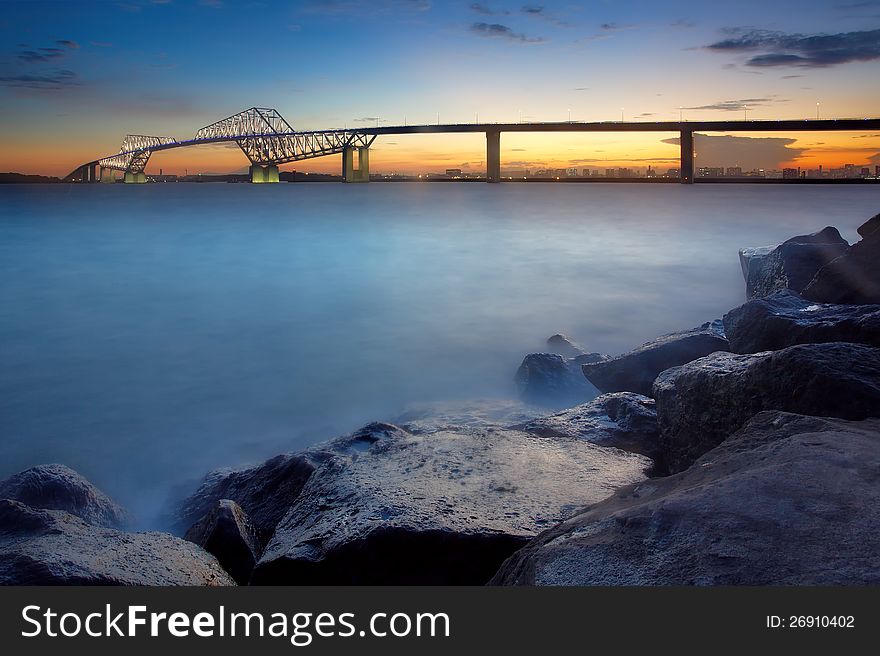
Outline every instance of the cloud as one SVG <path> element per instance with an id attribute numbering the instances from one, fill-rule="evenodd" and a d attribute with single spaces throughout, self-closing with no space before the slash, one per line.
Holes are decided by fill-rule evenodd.
<path id="1" fill-rule="evenodd" d="M 510 13 L 507 9 L 494 9 L 486 5 L 479 3 L 474 2 L 470 4 L 470 9 L 475 12 L 484 15 L 509 15 Z"/>
<path id="2" fill-rule="evenodd" d="M 64 39 L 62 40 L 58 40 L 55 42 L 59 45 L 72 49 L 79 49 L 80 47 L 78 43 L 71 40 Z"/>
<path id="3" fill-rule="evenodd" d="M 477 22 L 471 25 L 470 30 L 471 32 L 487 38 L 500 38 L 525 43 L 541 43 L 545 40 L 541 37 L 529 37 L 522 33 L 515 32 L 508 26 L 496 23 Z"/>
<path id="4" fill-rule="evenodd" d="M 801 75 L 785 75 L 780 79 L 792 79 L 804 77 Z"/>
<path id="5" fill-rule="evenodd" d="M 80 83 L 75 72 L 68 70 L 58 70 L 57 72 L 41 75 L 28 75 L 4 76 L 0 77 L 0 86 L 22 88 L 48 90 L 59 90 L 79 85 Z"/>
<path id="6" fill-rule="evenodd" d="M 682 108 L 688 110 L 703 110 L 726 111 L 742 111 L 745 105 L 750 108 L 754 107 L 765 106 L 775 103 L 788 102 L 786 99 L 780 99 L 773 97 L 765 97 L 761 98 L 750 98 L 730 100 L 726 100 L 704 105 L 687 107 Z"/>
<path id="7" fill-rule="evenodd" d="M 353 119 L 353 123 L 376 123 L 379 119 L 379 117 L 361 117 Z"/>
<path id="8" fill-rule="evenodd" d="M 576 91 L 586 91 L 590 89 L 589 87 L 577 87 L 572 90 Z"/>
<path id="9" fill-rule="evenodd" d="M 90 40 L 90 45 L 94 46 L 95 47 L 105 48 L 109 48 L 113 46 L 113 43 L 109 42 L 91 41 Z"/>
<path id="10" fill-rule="evenodd" d="M 705 46 L 709 50 L 719 52 L 745 53 L 756 52 L 745 64 L 755 67 L 793 66 L 815 68 L 833 66 L 853 62 L 880 59 L 880 29 L 832 34 L 822 34 L 808 35 L 758 29 L 734 28 L 726 30 L 730 37 Z"/>
<path id="11" fill-rule="evenodd" d="M 684 28 L 688 28 L 688 29 L 696 27 L 697 24 L 695 22 L 685 19 L 679 19 L 671 23 L 670 22 L 670 27 Z"/>
<path id="12" fill-rule="evenodd" d="M 544 6 L 527 5 L 522 7 L 521 8 L 521 12 L 534 15 L 541 14 L 544 10 Z"/>
<path id="13" fill-rule="evenodd" d="M 24 50 L 19 52 L 17 56 L 18 59 L 27 63 L 33 63 L 46 62 L 64 57 L 66 53 L 62 48 L 48 47 L 50 48 L 39 48 L 35 50 Z"/>
<path id="14" fill-rule="evenodd" d="M 747 170 L 763 168 L 767 169 L 780 168 L 783 164 L 799 158 L 808 149 L 791 147 L 797 139 L 782 137 L 750 137 L 727 135 L 712 135 L 694 134 L 694 147 L 697 163 L 701 166 L 740 166 Z M 662 139 L 663 143 L 679 145 L 679 138 Z"/>

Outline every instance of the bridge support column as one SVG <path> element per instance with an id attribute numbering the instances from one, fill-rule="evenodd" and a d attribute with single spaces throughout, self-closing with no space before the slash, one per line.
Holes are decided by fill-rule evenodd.
<path id="1" fill-rule="evenodd" d="M 115 183 L 116 179 L 116 174 L 115 170 L 108 168 L 103 168 L 103 166 L 100 170 L 100 183 Z"/>
<path id="2" fill-rule="evenodd" d="M 487 155 L 486 160 L 487 170 L 486 174 L 487 182 L 492 183 L 498 183 L 501 181 L 500 166 L 500 131 L 486 132 L 487 146 Z"/>
<path id="3" fill-rule="evenodd" d="M 279 171 L 277 165 L 270 165 L 266 166 L 256 165 L 252 165 L 250 168 L 251 183 L 279 183 Z"/>
<path id="4" fill-rule="evenodd" d="M 692 130 L 682 130 L 680 134 L 680 182 L 683 184 L 692 184 L 694 181 L 694 135 Z"/>
<path id="5" fill-rule="evenodd" d="M 130 184 L 137 184 L 146 183 L 146 177 L 144 172 L 132 172 L 126 171 L 124 175 L 124 182 Z"/>
<path id="6" fill-rule="evenodd" d="M 354 148 L 349 147 L 345 147 L 342 152 L 342 173 L 343 181 L 348 183 L 355 182 L 369 182 L 369 147 L 358 147 L 358 167 L 354 169 Z"/>

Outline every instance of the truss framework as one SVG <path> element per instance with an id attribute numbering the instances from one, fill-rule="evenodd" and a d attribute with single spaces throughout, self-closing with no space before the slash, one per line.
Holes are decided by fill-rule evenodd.
<path id="1" fill-rule="evenodd" d="M 262 165 L 273 165 L 341 153 L 347 148 L 368 148 L 377 137 L 354 130 L 336 130 L 296 132 L 276 109 L 253 107 L 199 129 L 193 139 L 188 141 L 178 141 L 171 137 L 139 135 L 126 135 L 118 154 L 98 160 L 101 167 L 135 173 L 143 172 L 153 151 L 170 148 L 211 143 L 234 141 L 253 164 Z"/>

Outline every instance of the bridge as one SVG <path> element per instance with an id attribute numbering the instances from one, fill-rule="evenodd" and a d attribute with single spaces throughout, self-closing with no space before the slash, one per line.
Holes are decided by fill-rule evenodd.
<path id="1" fill-rule="evenodd" d="M 467 133 L 485 133 L 487 146 L 486 163 L 486 181 L 492 183 L 501 182 L 500 138 L 502 133 L 523 132 L 670 132 L 679 134 L 681 157 L 680 174 L 682 183 L 689 184 L 694 182 L 694 132 L 794 132 L 879 130 L 879 118 L 845 119 L 627 122 L 623 121 L 594 122 L 486 123 L 412 125 L 312 131 L 295 131 L 276 109 L 253 107 L 199 129 L 191 140 L 178 140 L 169 136 L 126 135 L 118 152 L 80 165 L 63 180 L 73 182 L 115 182 L 117 172 L 122 172 L 125 183 L 142 183 L 147 181 L 145 169 L 152 153 L 165 150 L 226 142 L 236 143 L 250 162 L 250 176 L 253 183 L 279 182 L 279 165 L 287 163 L 338 154 L 342 154 L 342 177 L 345 182 L 369 182 L 369 149 L 377 137 L 387 135 Z"/>

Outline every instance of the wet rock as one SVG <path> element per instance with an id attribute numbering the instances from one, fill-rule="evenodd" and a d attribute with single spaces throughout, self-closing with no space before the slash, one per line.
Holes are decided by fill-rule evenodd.
<path id="1" fill-rule="evenodd" d="M 602 395 L 590 402 L 550 415 L 539 417 L 510 428 L 545 437 L 561 437 L 582 439 L 598 445 L 617 448 L 644 455 L 657 461 L 661 455 L 659 448 L 657 418 L 654 399 L 629 392 L 619 392 Z"/>
<path id="2" fill-rule="evenodd" d="M 880 420 L 849 421 L 765 411 L 683 473 L 622 488 L 615 495 L 539 536 L 505 563 L 491 582 L 500 585 L 875 585 L 880 583 L 880 492 Z"/>
<path id="3" fill-rule="evenodd" d="M 598 394 L 598 390 L 582 375 L 580 368 L 584 363 L 600 361 L 608 357 L 598 353 L 584 354 L 568 359 L 553 353 L 527 354 L 515 375 L 515 380 L 522 399 L 528 402 L 553 407 L 565 407 L 592 399 Z"/>
<path id="4" fill-rule="evenodd" d="M 108 496 L 75 471 L 63 465 L 57 464 L 47 464 L 33 467 L 16 474 L 0 483 L 0 498 L 14 499 L 34 508 L 66 511 L 94 525 L 111 528 L 121 528 L 127 525 L 130 520 L 128 513 Z"/>
<path id="5" fill-rule="evenodd" d="M 754 299 L 727 313 L 723 318 L 725 331 L 732 353 L 753 353 L 770 350 L 777 350 L 796 344 L 834 342 L 853 342 L 880 347 L 880 305 L 853 305 L 819 304 L 804 299 L 790 290 L 785 290 L 761 299 Z"/>
<path id="6" fill-rule="evenodd" d="M 221 566 L 241 585 L 247 584 L 260 550 L 260 544 L 254 526 L 240 506 L 233 501 L 224 499 L 217 502 L 213 509 L 186 532 L 185 539 L 198 545 L 216 557 Z"/>
<path id="7" fill-rule="evenodd" d="M 689 466 L 697 458 L 720 443 L 759 411 L 778 410 L 807 415 L 836 417 L 857 420 L 880 415 L 880 349 L 862 345 L 836 342 L 834 343 L 796 345 L 777 351 L 746 355 L 716 353 L 682 366 L 665 371 L 657 379 L 654 386 L 660 432 L 660 445 L 671 472 L 677 472 Z"/>
<path id="8" fill-rule="evenodd" d="M 411 433 L 428 433 L 440 431 L 456 431 L 480 428 L 501 427 L 530 420 L 543 414 L 544 409 L 516 400 L 501 399 L 484 399 L 469 401 L 455 401 L 417 404 L 409 407 L 392 422 Z"/>
<path id="9" fill-rule="evenodd" d="M 236 502 L 248 515 L 260 539 L 264 543 L 270 538 L 276 524 L 286 513 L 315 469 L 321 455 L 307 452 L 299 454 L 283 454 L 270 459 L 259 465 L 239 470 L 219 470 L 209 473 L 196 491 L 182 502 L 174 517 L 173 524 L 176 531 L 181 534 L 214 509 L 221 499 L 227 499 Z"/>
<path id="10" fill-rule="evenodd" d="M 128 533 L 92 525 L 65 511 L 36 509 L 17 501 L 2 498 L 0 502 L 0 585 L 119 585 L 164 586 L 170 585 L 203 586 L 234 585 L 234 581 L 220 566 L 216 559 L 196 545 L 164 533 Z"/>
<path id="11" fill-rule="evenodd" d="M 746 283 L 748 298 L 760 298 L 785 289 L 791 289 L 799 293 L 809 284 L 820 268 L 848 251 L 849 247 L 836 228 L 829 226 L 816 233 L 794 237 L 773 248 L 744 249 L 740 251 L 740 258 Z"/>
<path id="12" fill-rule="evenodd" d="M 728 345 L 721 320 L 715 320 L 690 330 L 668 334 L 646 343 L 631 351 L 603 362 L 582 365 L 583 375 L 602 392 L 628 391 L 651 397 L 653 381 L 659 373 L 669 368 L 683 364 L 717 351 L 728 351 Z"/>
<path id="13" fill-rule="evenodd" d="M 818 270 L 813 278 L 803 291 L 803 296 L 813 301 L 842 304 L 880 304 L 880 227 L 880 213 L 859 227 L 858 232 L 864 238 L 855 244 L 846 252 Z"/>
<path id="14" fill-rule="evenodd" d="M 584 506 L 604 498 L 623 485 L 641 480 L 652 463 L 647 458 L 569 438 L 543 438 L 514 430 L 479 430 L 467 433 L 439 432 L 418 436 L 399 429 L 379 431 L 367 450 L 332 457 L 315 472 L 286 517 L 279 523 L 253 574 L 251 584 L 485 584 L 505 558 L 539 532 Z"/>
<path id="15" fill-rule="evenodd" d="M 556 334 L 547 339 L 548 352 L 557 354 L 568 359 L 576 357 L 587 353 L 581 346 L 563 334 Z"/>

